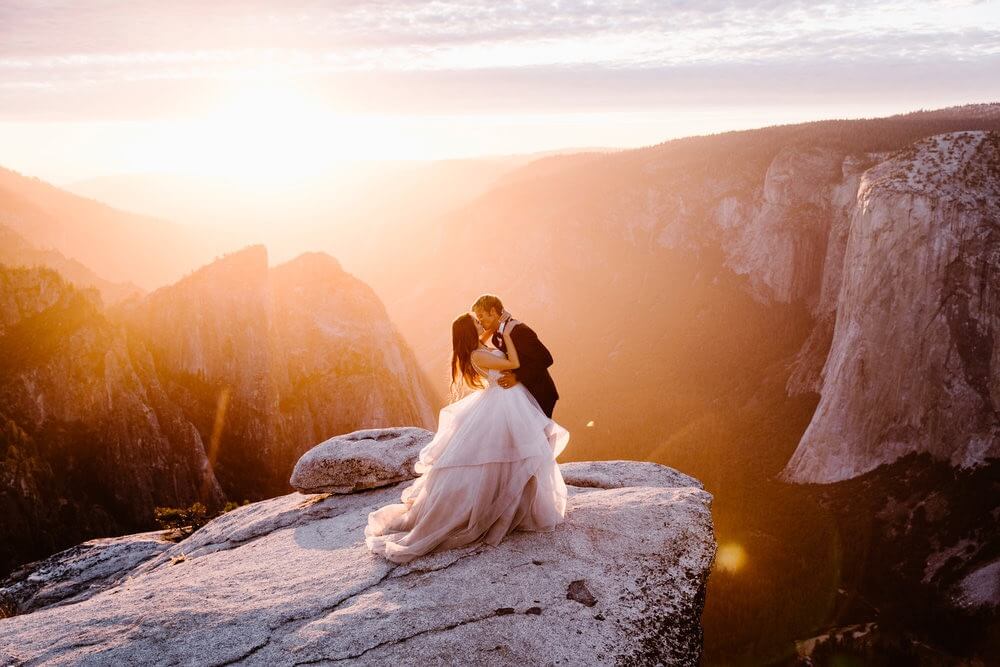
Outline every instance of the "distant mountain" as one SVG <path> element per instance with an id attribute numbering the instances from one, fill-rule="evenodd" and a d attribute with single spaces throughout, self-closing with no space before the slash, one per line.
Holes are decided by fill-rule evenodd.
<path id="1" fill-rule="evenodd" d="M 155 173 L 113 175 L 74 182 L 63 188 L 0 167 L 0 221 L 36 248 L 55 250 L 113 282 L 132 282 L 148 290 L 168 284 L 218 254 L 248 245 L 266 243 L 273 257 L 286 260 L 308 251 L 324 250 L 335 253 L 350 269 L 358 269 L 379 256 L 382 239 L 398 236 L 474 199 L 494 185 L 504 174 L 541 156 L 560 154 L 559 150 L 533 154 L 431 161 L 362 161 L 288 185 L 249 186 L 228 180 Z"/>
<path id="2" fill-rule="evenodd" d="M 106 280 L 78 261 L 66 257 L 58 251 L 38 249 L 26 241 L 23 237 L 4 225 L 0 225 L 0 264 L 11 266 L 46 266 L 55 270 L 61 275 L 78 287 L 94 287 L 100 292 L 103 302 L 107 305 L 112 305 L 128 298 L 141 297 L 143 290 L 132 283 L 114 283 Z"/>
<path id="3" fill-rule="evenodd" d="M 110 175 L 67 184 L 69 190 L 125 209 L 195 225 L 214 247 L 228 249 L 254 243 L 266 243 L 272 258 L 290 258 L 304 251 L 325 250 L 335 254 L 351 270 L 356 270 L 378 257 L 382 240 L 421 226 L 483 194 L 507 173 L 548 153 L 430 161 L 362 161 L 346 163 L 340 168 L 289 184 L 253 187 L 223 178 L 206 178 L 154 173 Z"/>
<path id="4" fill-rule="evenodd" d="M 265 248 L 257 245 L 226 256 L 153 293 L 103 309 L 96 289 L 76 289 L 52 269 L 0 267 L 0 504 L 5 518 L 0 527 L 0 570 L 87 538 L 153 528 L 154 506 L 186 506 L 197 500 L 216 510 L 225 500 L 262 499 L 287 492 L 292 465 L 305 450 L 332 435 L 385 424 L 432 425 L 438 400 L 423 379 L 411 352 L 393 327 L 375 294 L 326 255 L 314 252 L 269 269 Z"/>
<path id="5" fill-rule="evenodd" d="M 64 183 L 59 186 L 67 191 L 137 213 L 211 227 L 248 223 L 255 228 L 275 216 L 292 217 L 295 223 L 300 215 L 310 218 L 356 215 L 378 216 L 378 211 L 389 202 L 396 202 L 401 210 L 426 216 L 442 213 L 483 193 L 506 174 L 540 158 L 578 152 L 612 152 L 619 149 L 597 147 L 545 151 L 532 153 L 435 160 L 362 160 L 346 162 L 340 167 L 288 186 L 252 187 L 223 177 L 211 178 L 156 172 L 105 175 Z"/>
<path id="6" fill-rule="evenodd" d="M 175 280 L 185 271 L 210 258 L 216 246 L 195 228 L 120 210 L 94 200 L 69 193 L 41 180 L 0 168 L 0 224 L 11 229 L 37 248 L 54 250 L 71 259 L 76 260 L 111 282 L 132 282 L 147 290 Z"/>

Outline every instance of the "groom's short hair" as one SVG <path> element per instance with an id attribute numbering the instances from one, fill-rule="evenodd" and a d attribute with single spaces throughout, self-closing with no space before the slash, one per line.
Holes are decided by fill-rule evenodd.
<path id="1" fill-rule="evenodd" d="M 494 310 L 498 313 L 503 313 L 504 309 L 503 305 L 499 297 L 491 294 L 485 294 L 479 297 L 478 297 L 472 307 L 473 312 L 474 310 L 481 309 L 487 312 Z"/>

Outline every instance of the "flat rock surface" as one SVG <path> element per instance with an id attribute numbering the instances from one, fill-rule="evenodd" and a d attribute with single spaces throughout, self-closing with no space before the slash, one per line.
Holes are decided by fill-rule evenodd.
<path id="1" fill-rule="evenodd" d="M 290 481 L 291 486 L 302 493 L 345 493 L 398 483 L 415 477 L 414 466 L 420 451 L 433 437 L 433 433 L 422 428 L 406 427 L 391 429 L 368 429 L 332 437 L 308 450 L 296 463 Z"/>
<path id="2" fill-rule="evenodd" d="M 404 565 L 394 564 L 366 550 L 362 533 L 370 511 L 398 500 L 404 484 L 341 495 L 291 494 L 237 508 L 217 518 L 181 542 L 159 551 L 84 599 L 0 620 L 0 664 L 96 664 L 279 665 L 352 663 L 357 664 L 697 664 L 703 642 L 700 621 L 708 575 L 716 548 L 711 513 L 712 496 L 688 477 L 654 464 L 619 461 L 563 464 L 567 477 L 588 485 L 570 485 L 566 521 L 550 533 L 515 532 L 496 547 L 481 545 L 427 555 Z"/>

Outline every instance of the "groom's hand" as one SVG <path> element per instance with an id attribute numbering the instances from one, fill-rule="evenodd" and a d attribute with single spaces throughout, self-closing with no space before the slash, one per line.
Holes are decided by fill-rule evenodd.
<path id="1" fill-rule="evenodd" d="M 517 384 L 518 382 L 513 372 L 509 371 L 503 371 L 498 381 L 499 385 L 504 388 L 510 388 Z"/>

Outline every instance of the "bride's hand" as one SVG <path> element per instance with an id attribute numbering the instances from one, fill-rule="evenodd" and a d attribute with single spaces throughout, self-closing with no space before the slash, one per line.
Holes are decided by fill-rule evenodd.
<path id="1" fill-rule="evenodd" d="M 503 338 L 506 344 L 506 352 L 508 360 L 512 363 L 511 370 L 519 368 L 520 364 L 515 343 L 512 338 L 511 333 L 516 326 L 521 323 L 511 317 L 504 328 Z"/>

